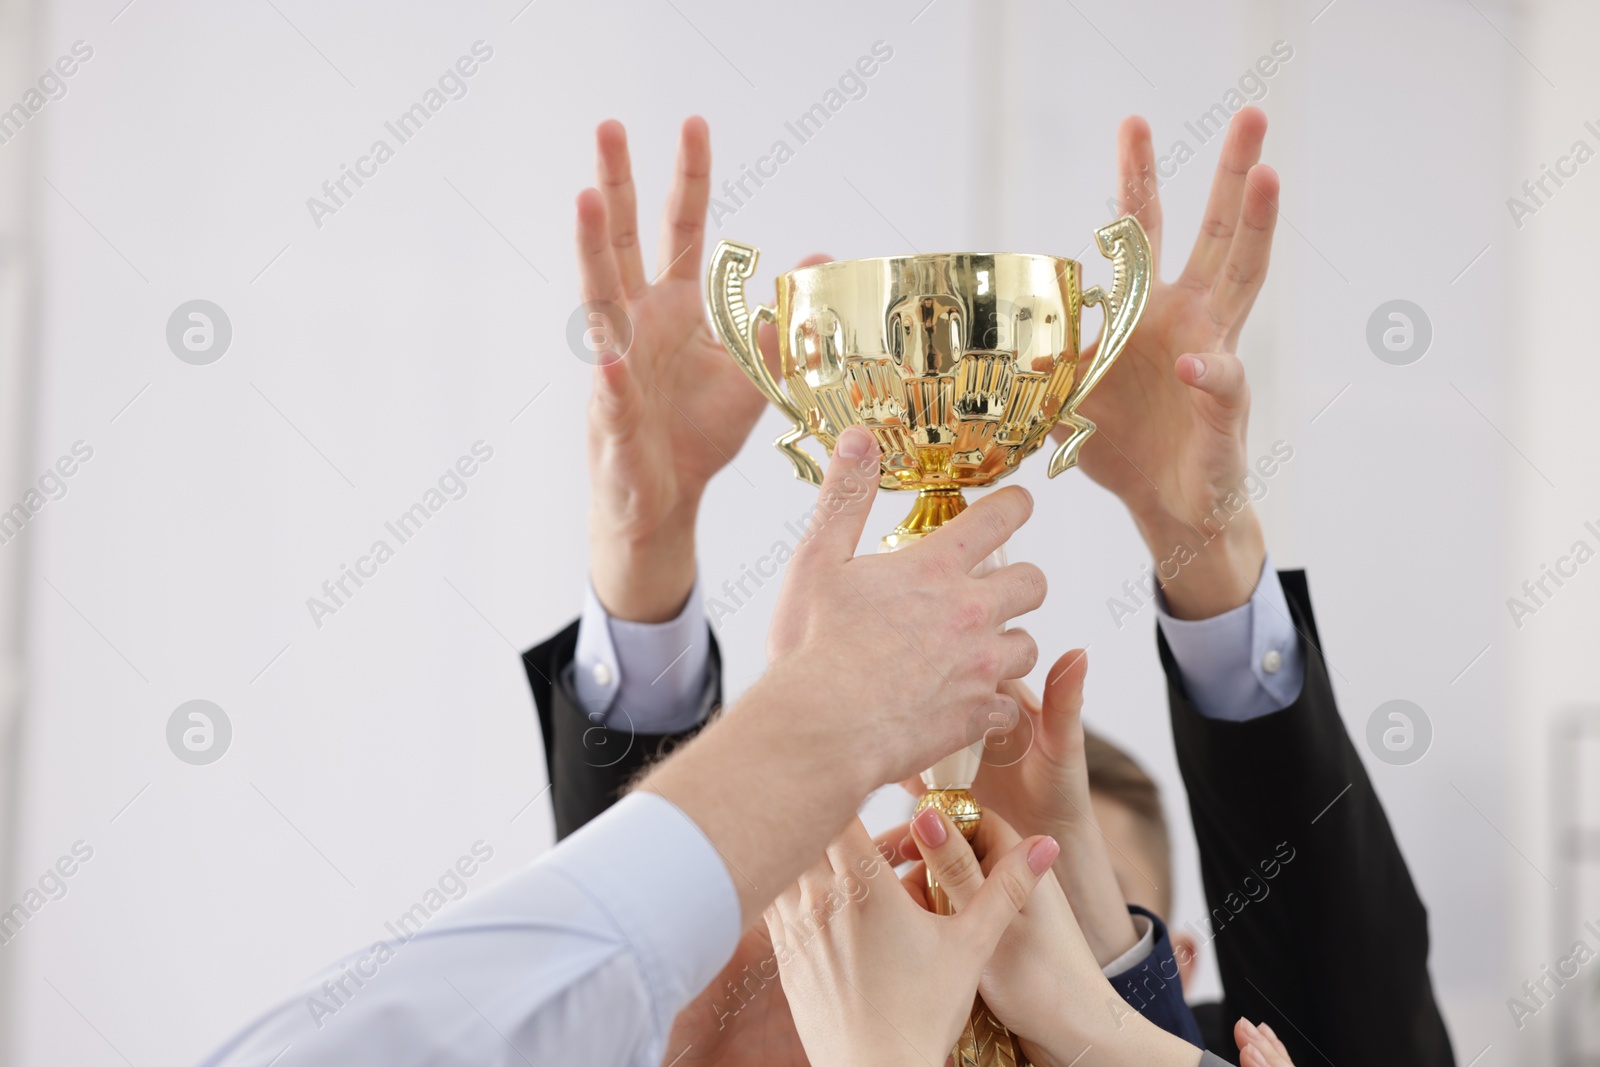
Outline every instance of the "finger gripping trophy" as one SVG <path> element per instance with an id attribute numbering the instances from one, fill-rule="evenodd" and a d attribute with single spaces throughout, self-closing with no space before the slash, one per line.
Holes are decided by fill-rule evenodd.
<path id="1" fill-rule="evenodd" d="M 1098 248 L 1114 264 L 1112 289 L 1082 288 L 1079 262 L 1045 255 L 951 253 L 853 260 L 806 267 L 778 276 L 775 306 L 748 307 L 744 290 L 759 255 L 753 247 L 722 240 L 710 260 L 707 288 L 711 328 L 749 378 L 792 424 L 776 441 L 800 479 L 821 486 L 823 470 L 799 442 L 814 436 L 830 453 L 844 428 L 861 424 L 875 435 L 881 450 L 880 487 L 918 493 L 908 517 L 881 544 L 889 552 L 926 535 L 965 509 L 963 486 L 986 486 L 1008 475 L 1045 443 L 1057 421 L 1070 429 L 1048 464 L 1051 478 L 1072 467 L 1095 426 L 1076 409 L 1112 365 L 1141 317 L 1151 284 L 1151 252 L 1139 221 L 1126 215 L 1095 232 Z M 917 807 L 939 806 L 971 840 L 982 813 L 969 791 L 981 760 L 982 739 L 923 772 L 926 791 Z M 1006 1067 L 1027 1063 L 1013 1037 L 978 999 L 953 1055 L 958 1067 Z M 1081 311 L 1096 304 L 1105 314 L 1104 332 L 1088 359 L 1081 357 Z M 774 377 L 756 343 L 760 322 L 773 322 L 778 334 L 779 374 Z M 949 901 L 930 878 L 931 898 L 948 915 Z"/>

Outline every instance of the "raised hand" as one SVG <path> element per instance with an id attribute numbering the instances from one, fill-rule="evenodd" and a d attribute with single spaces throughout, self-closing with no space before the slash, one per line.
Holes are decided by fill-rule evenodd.
<path id="1" fill-rule="evenodd" d="M 1018 679 L 1002 683 L 1001 690 L 1017 701 L 1023 718 L 1019 728 L 988 749 L 971 791 L 987 812 L 997 812 L 1021 833 L 1050 835 L 1064 846 L 1053 868 L 1097 962 L 1103 968 L 1136 944 L 1139 938 L 1111 863 L 1106 839 L 1097 823 L 1091 800 L 1081 717 L 1087 662 L 1087 652 L 1073 649 L 1051 666 L 1042 702 Z"/>
<path id="2" fill-rule="evenodd" d="M 1015 703 L 997 691 L 1002 680 L 1025 676 L 1037 659 L 1037 645 L 1025 631 L 1004 626 L 1043 603 L 1046 581 L 1037 567 L 1022 562 L 976 579 L 971 569 L 1010 537 L 1032 512 L 1031 495 L 1015 486 L 993 492 L 941 528 L 900 552 L 855 556 L 877 488 L 880 455 L 874 436 L 862 427 L 849 427 L 837 440 L 810 524 L 785 571 L 769 639 L 771 666 L 723 717 L 650 774 L 640 788 L 660 793 L 692 819 L 728 862 L 747 926 L 845 826 L 869 792 L 886 782 L 898 781 L 981 736 L 983 726 L 1015 719 Z"/>
<path id="3" fill-rule="evenodd" d="M 683 124 L 673 185 L 665 206 L 655 277 L 647 277 L 639 244 L 635 190 L 624 127 L 612 120 L 596 129 L 598 189 L 586 189 L 577 197 L 577 244 L 582 296 L 588 308 L 596 364 L 589 414 L 588 449 L 592 498 L 590 520 L 592 578 L 597 595 L 612 617 L 641 622 L 667 621 L 681 609 L 694 581 L 694 522 L 706 483 L 740 450 L 766 403 L 711 333 L 705 317 L 701 278 L 710 177 L 710 136 L 704 120 L 694 116 Z M 802 266 L 827 260 L 819 256 L 802 260 Z"/>
<path id="4" fill-rule="evenodd" d="M 976 579 L 971 570 L 1003 544 L 1032 513 L 1032 496 L 1015 485 L 993 492 L 927 537 L 895 553 L 854 556 L 877 490 L 880 453 L 874 437 L 861 427 L 849 427 L 838 439 L 806 538 L 788 568 L 768 636 L 769 660 L 775 663 L 807 649 L 829 664 L 826 685 L 847 694 L 851 705 L 876 709 L 872 716 L 848 712 L 867 751 L 860 753 L 883 771 L 877 783 L 899 780 L 980 737 L 985 723 L 1016 720 L 1014 701 L 996 691 L 1001 681 L 1025 676 L 1037 660 L 1037 645 L 1024 629 L 1004 629 L 1010 619 L 1039 607 L 1047 590 L 1044 574 L 1031 563 L 1016 563 Z"/>
<path id="5" fill-rule="evenodd" d="M 1080 408 L 1100 429 L 1085 445 L 1079 463 L 1087 475 L 1122 498 L 1158 562 L 1172 561 L 1160 575 L 1170 608 L 1178 618 L 1205 618 L 1248 601 L 1264 559 L 1265 547 L 1243 483 L 1249 471 L 1245 442 L 1250 397 L 1243 366 L 1236 353 L 1240 332 L 1266 277 L 1280 185 L 1275 170 L 1258 162 L 1266 130 L 1266 116 L 1249 106 L 1232 117 L 1198 238 L 1182 273 L 1171 283 L 1161 280 L 1163 217 L 1156 187 L 1150 128 L 1141 117 L 1126 118 L 1118 133 L 1119 198 L 1122 210 L 1139 218 L 1151 242 L 1154 278 L 1146 310 L 1125 351 Z"/>

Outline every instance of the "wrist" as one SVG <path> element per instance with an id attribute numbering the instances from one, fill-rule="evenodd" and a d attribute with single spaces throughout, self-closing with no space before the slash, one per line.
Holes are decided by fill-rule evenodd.
<path id="1" fill-rule="evenodd" d="M 1077 918 L 1086 943 L 1098 966 L 1103 969 L 1139 943 L 1139 932 L 1116 877 L 1098 827 L 1081 824 L 1073 830 L 1054 835 L 1062 847 L 1052 868 Z"/>
<path id="2" fill-rule="evenodd" d="M 758 685 L 771 687 L 775 699 L 786 705 L 798 701 L 806 710 L 780 713 L 775 708 L 766 715 L 761 739 L 754 743 L 772 745 L 771 751 L 782 752 L 805 780 L 814 782 L 813 791 L 849 798 L 852 810 L 875 789 L 896 779 L 882 754 L 883 746 L 874 743 L 860 726 L 871 719 L 853 711 L 860 706 L 860 694 L 839 681 L 839 668 L 826 657 L 815 655 L 804 645 L 770 666 Z"/>
<path id="3" fill-rule="evenodd" d="M 694 529 L 697 507 L 688 507 L 646 531 L 592 513 L 590 522 L 591 580 L 599 601 L 610 617 L 629 622 L 658 623 L 669 621 L 681 613 L 695 581 L 696 569 Z"/>
<path id="4" fill-rule="evenodd" d="M 1198 522 L 1190 523 L 1169 515 L 1135 517 L 1136 524 L 1154 560 L 1154 571 L 1172 617 L 1189 621 L 1211 618 L 1246 604 L 1254 593 L 1267 552 L 1259 519 L 1247 500 L 1241 509 L 1233 513 L 1221 504 Z"/>
<path id="5" fill-rule="evenodd" d="M 871 761 L 851 755 L 853 736 L 815 712 L 819 695 L 803 664 L 792 658 L 766 672 L 717 722 L 653 770 L 639 787 L 661 795 L 696 823 L 722 856 L 739 897 L 743 924 L 755 923 L 781 887 L 791 884 L 840 832 L 873 787 Z"/>

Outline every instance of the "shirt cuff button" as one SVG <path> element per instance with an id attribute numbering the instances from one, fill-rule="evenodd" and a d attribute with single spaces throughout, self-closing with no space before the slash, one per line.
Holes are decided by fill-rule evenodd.
<path id="1" fill-rule="evenodd" d="M 1261 665 L 1264 672 L 1268 674 L 1275 674 L 1281 669 L 1283 660 L 1282 656 L 1276 649 L 1266 651 L 1263 657 Z"/>

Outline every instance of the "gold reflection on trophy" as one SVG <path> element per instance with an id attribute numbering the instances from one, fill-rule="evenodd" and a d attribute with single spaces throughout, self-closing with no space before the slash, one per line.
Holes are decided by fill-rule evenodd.
<path id="1" fill-rule="evenodd" d="M 1072 259 L 1026 254 L 932 254 L 844 261 L 803 268 L 778 276 L 776 305 L 748 307 L 744 289 L 759 256 L 753 247 L 722 240 L 711 257 L 707 288 L 711 327 L 750 379 L 792 424 L 775 442 L 801 479 L 820 486 L 823 470 L 799 442 L 813 436 L 830 452 L 843 428 L 858 424 L 873 432 L 881 450 L 880 487 L 918 491 L 910 514 L 882 543 L 890 551 L 923 537 L 966 508 L 962 487 L 988 485 L 1007 476 L 1043 445 L 1058 421 L 1071 429 L 1048 463 L 1051 478 L 1072 466 L 1095 426 L 1077 413 L 1078 406 L 1116 360 L 1143 313 L 1151 281 L 1151 255 L 1143 228 L 1126 215 L 1095 232 L 1098 248 L 1112 262 L 1113 288 L 1081 288 L 1081 265 Z M 938 805 L 970 840 L 982 813 L 969 791 L 981 754 L 982 740 L 924 772 L 927 791 L 917 808 Z M 1013 1037 L 978 999 L 953 1056 L 958 1067 L 1005 1067 L 1026 1063 Z M 1084 307 L 1102 306 L 1106 326 L 1090 358 L 1080 359 L 1080 321 Z M 762 321 L 774 323 L 778 337 L 778 374 L 772 374 L 757 345 L 757 328 Z M 948 902 L 930 879 L 934 904 L 947 913 Z"/>

